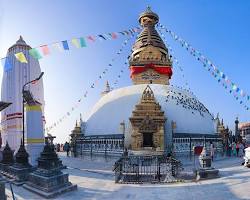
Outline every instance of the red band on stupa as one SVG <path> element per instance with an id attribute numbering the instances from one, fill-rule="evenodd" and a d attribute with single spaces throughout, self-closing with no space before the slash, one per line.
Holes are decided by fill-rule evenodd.
<path id="1" fill-rule="evenodd" d="M 160 74 L 164 74 L 169 76 L 170 79 L 172 75 L 172 70 L 171 66 L 163 66 L 151 64 L 147 64 L 143 66 L 130 66 L 130 77 L 133 77 L 133 75 L 141 73 L 145 71 L 149 68 L 150 68 L 159 73 Z"/>

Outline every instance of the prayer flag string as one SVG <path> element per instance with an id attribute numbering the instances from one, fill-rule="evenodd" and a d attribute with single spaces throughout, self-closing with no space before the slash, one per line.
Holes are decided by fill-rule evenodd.
<path id="1" fill-rule="evenodd" d="M 247 103 L 250 99 L 250 95 L 248 94 L 235 83 L 229 79 L 229 77 L 216 66 L 215 66 L 211 60 L 210 60 L 199 51 L 197 50 L 191 45 L 172 31 L 167 28 L 161 24 L 157 26 L 161 29 L 166 31 L 174 40 L 179 42 L 182 47 L 184 48 L 193 56 L 200 62 L 203 64 L 204 68 L 208 70 L 210 73 L 217 81 L 219 83 L 225 88 L 223 89 L 229 90 L 229 93 L 233 95 L 236 100 L 240 100 L 239 102 L 246 110 L 250 110 L 249 106 L 248 106 L 244 103 L 243 102 L 247 100 Z M 241 101 L 240 97 L 241 98 L 243 99 Z"/>
<path id="2" fill-rule="evenodd" d="M 161 29 L 158 28 L 158 30 L 162 38 L 170 52 L 170 56 L 172 60 L 173 62 L 174 60 L 174 62 L 179 70 L 180 70 L 181 75 L 184 81 L 184 88 L 188 90 L 189 91 L 191 90 L 188 82 L 184 74 L 184 70 L 183 69 L 180 65 L 179 61 L 174 55 L 173 49 L 172 48 L 168 43 L 165 36 L 161 30 Z"/>
<path id="3" fill-rule="evenodd" d="M 127 38 L 122 44 L 121 48 L 116 52 L 114 57 L 111 59 L 109 63 L 91 84 L 90 83 L 89 89 L 85 90 L 82 97 L 77 100 L 74 104 L 64 115 L 54 122 L 49 126 L 45 129 L 47 133 L 51 132 L 53 129 L 63 122 L 66 118 L 71 116 L 72 112 L 76 110 L 79 106 L 81 102 L 88 97 L 89 93 L 92 89 L 96 88 L 100 81 L 101 80 L 105 77 L 110 70 L 111 69 L 113 68 L 113 64 L 115 60 L 119 57 L 124 50 L 124 49 L 127 45 L 129 41 L 134 35 L 130 34 Z M 118 76 L 119 78 L 119 75 Z"/>
<path id="4" fill-rule="evenodd" d="M 87 42 L 85 41 L 91 42 L 95 42 L 97 37 L 101 40 L 112 40 L 116 39 L 120 36 L 134 36 L 134 34 L 139 32 L 141 29 L 140 27 L 137 27 L 126 30 L 117 32 L 113 32 L 104 34 L 91 35 L 84 37 L 74 38 L 66 40 L 54 42 L 49 44 L 44 44 L 37 47 L 35 47 L 29 50 L 29 55 L 35 59 L 38 60 L 42 58 L 45 56 L 50 55 L 51 51 L 52 48 L 61 52 L 65 51 L 69 51 L 71 47 L 72 46 L 76 48 L 80 48 L 87 47 Z M 28 63 L 25 53 L 21 51 L 16 53 L 15 52 L 15 56 L 18 61 L 22 63 Z M 9 67 L 5 69 L 11 70 L 12 68 L 12 63 L 8 62 L 9 59 L 6 59 L 6 57 L 2 57 L 4 58 L 0 58 L 2 64 L 4 68 L 7 66 Z"/>

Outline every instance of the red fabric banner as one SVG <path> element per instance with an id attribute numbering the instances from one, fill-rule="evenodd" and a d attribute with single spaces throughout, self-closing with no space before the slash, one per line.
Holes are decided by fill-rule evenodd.
<path id="1" fill-rule="evenodd" d="M 145 71 L 149 68 L 150 68 L 159 73 L 159 74 L 163 74 L 168 75 L 171 79 L 172 73 L 172 68 L 169 66 L 162 66 L 151 64 L 146 64 L 148 65 L 140 66 L 130 66 L 130 77 L 131 77 L 136 74 L 141 73 Z"/>

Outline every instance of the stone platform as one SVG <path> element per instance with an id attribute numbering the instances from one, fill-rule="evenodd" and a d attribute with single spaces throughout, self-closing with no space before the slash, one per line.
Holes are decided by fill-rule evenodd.
<path id="1" fill-rule="evenodd" d="M 74 185 L 68 181 L 68 174 L 64 174 L 64 173 L 58 175 L 47 177 L 40 175 L 36 173 L 31 173 L 29 177 L 29 181 L 25 184 L 24 183 L 23 187 L 29 190 L 46 198 L 52 198 L 62 193 L 70 191 L 75 190 L 78 188 L 76 187 L 78 186 Z"/>
<path id="2" fill-rule="evenodd" d="M 29 173 L 35 170 L 37 168 L 30 166 L 22 166 L 17 165 L 13 164 L 15 165 L 9 167 L 9 171 L 8 174 L 6 174 L 7 177 L 13 179 L 14 181 L 12 182 L 16 185 L 21 185 L 25 183 L 28 179 Z"/>
<path id="3" fill-rule="evenodd" d="M 199 169 L 194 172 L 196 175 L 196 180 L 202 180 L 209 179 L 218 178 L 219 176 L 219 170 L 212 168 L 205 169 L 201 168 L 203 169 Z"/>
<path id="4" fill-rule="evenodd" d="M 0 172 L 4 175 L 7 173 L 9 173 L 9 167 L 13 165 L 12 164 L 8 164 L 0 163 Z"/>
<path id="5" fill-rule="evenodd" d="M 2 200 L 6 200 L 5 189 L 5 184 L 0 174 L 0 199 Z"/>

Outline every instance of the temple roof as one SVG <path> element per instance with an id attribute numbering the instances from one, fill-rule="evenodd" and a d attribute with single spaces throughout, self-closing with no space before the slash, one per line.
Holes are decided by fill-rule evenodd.
<path id="1" fill-rule="evenodd" d="M 24 41 L 22 36 L 20 34 L 20 36 L 16 43 L 17 44 L 27 45 L 25 41 Z"/>
<path id="2" fill-rule="evenodd" d="M 32 48 L 28 45 L 27 44 L 24 40 L 22 36 L 20 35 L 19 39 L 18 39 L 14 45 L 13 45 L 8 49 L 10 50 L 16 47 L 21 47 L 19 46 L 23 47 L 27 47 L 25 48 L 30 49 Z"/>

